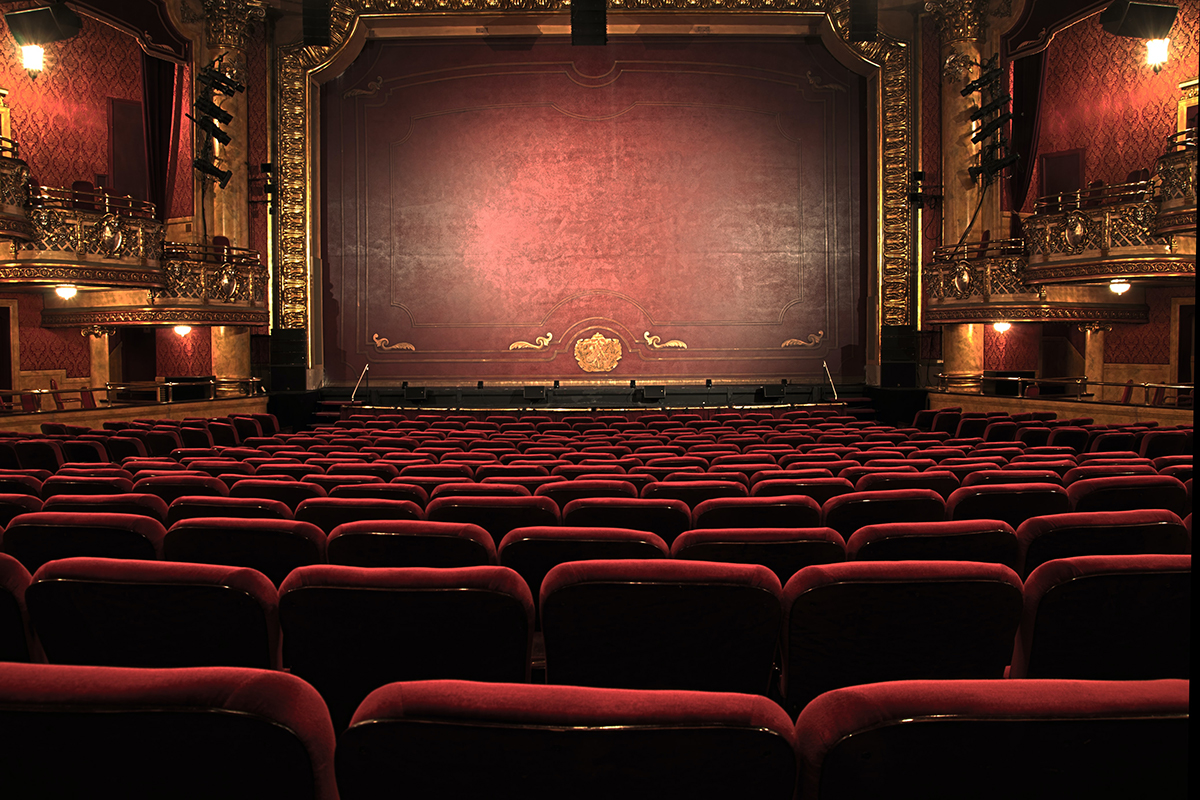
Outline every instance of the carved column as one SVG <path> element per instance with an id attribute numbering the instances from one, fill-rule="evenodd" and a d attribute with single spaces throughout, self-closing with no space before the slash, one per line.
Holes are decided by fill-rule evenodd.
<path id="1" fill-rule="evenodd" d="M 981 72 L 977 64 L 983 62 L 983 40 L 986 23 L 986 0 L 930 0 L 925 6 L 934 16 L 940 36 L 943 77 L 941 88 L 941 124 L 942 170 L 944 189 L 942 243 L 956 244 L 969 224 L 979 200 L 982 184 L 971 178 L 967 169 L 979 162 L 980 145 L 972 142 L 971 137 L 981 124 L 968 118 L 976 107 L 975 96 L 962 97 L 961 90 L 966 83 L 978 77 Z M 955 380 L 953 388 L 980 391 L 983 368 L 983 330 L 980 324 L 953 324 L 943 326 L 943 365 L 946 375 L 965 376 Z M 978 242 L 983 227 L 977 221 L 968 239 Z"/>
<path id="2" fill-rule="evenodd" d="M 1085 335 L 1084 350 L 1084 373 L 1090 382 L 1104 382 L 1104 360 L 1105 332 L 1112 330 L 1110 326 L 1093 323 L 1080 326 Z M 1091 389 L 1095 393 L 1094 400 L 1100 400 L 1103 393 L 1103 387 L 1096 386 Z"/>
<path id="3" fill-rule="evenodd" d="M 110 335 L 116 330 L 102 327 L 88 327 L 81 330 L 81 334 L 87 338 L 89 347 L 91 368 L 89 382 L 90 387 L 96 389 L 103 389 L 108 381 L 112 380 L 110 368 Z"/>
<path id="4" fill-rule="evenodd" d="M 234 174 L 223 190 L 215 182 L 207 181 L 203 195 L 207 216 L 210 221 L 209 236 L 224 235 L 233 247 L 250 247 L 249 227 L 248 114 L 247 94 L 243 92 L 232 96 L 214 95 L 214 102 L 233 117 L 231 122 L 220 127 L 232 136 L 228 144 L 213 143 L 217 166 Z M 216 62 L 216 68 L 238 83 L 247 84 L 245 51 L 247 44 L 249 18 L 252 12 L 247 0 L 204 0 L 207 46 L 206 63 Z M 213 367 L 216 378 L 246 378 L 251 375 L 249 329 L 238 326 L 213 326 L 212 331 Z"/>

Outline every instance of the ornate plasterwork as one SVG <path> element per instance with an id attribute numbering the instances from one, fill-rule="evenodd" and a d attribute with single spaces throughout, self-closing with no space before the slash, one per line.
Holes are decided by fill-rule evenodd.
<path id="1" fill-rule="evenodd" d="M 205 17 L 207 46 L 212 49 L 226 49 L 238 51 L 245 51 L 248 41 L 248 27 L 250 16 L 254 14 L 261 16 L 263 12 L 261 8 L 244 0 L 203 0 Z"/>
<path id="2" fill-rule="evenodd" d="M 415 351 L 416 349 L 414 345 L 408 342 L 401 342 L 391 343 L 387 337 L 382 337 L 376 332 L 372 337 L 375 348 L 378 352 L 401 351 Z"/>
<path id="3" fill-rule="evenodd" d="M 109 328 L 119 326 L 142 325 L 164 326 L 180 324 L 236 326 L 260 326 L 266 324 L 268 315 L 266 309 L 239 310 L 235 309 L 219 310 L 200 308 L 111 308 L 107 309 L 45 309 L 42 313 L 42 323 L 44 327 L 59 327 L 74 328 L 97 327 Z"/>
<path id="4" fill-rule="evenodd" d="M 312 153 L 316 150 L 308 123 L 317 96 L 311 73 L 330 63 L 347 42 L 359 16 L 414 13 L 449 14 L 564 12 L 568 5 L 560 0 L 333 0 L 331 11 L 331 47 L 296 45 L 280 48 L 277 61 L 278 104 L 278 253 L 276 283 L 279 301 L 278 325 L 284 328 L 308 328 L 312 257 L 317 247 L 309 207 L 314 201 Z M 914 167 L 911 122 L 911 49 L 907 43 L 880 34 L 876 42 L 846 42 L 848 48 L 880 68 L 879 80 L 874 85 L 879 93 L 880 119 L 879 141 L 881 216 L 877 221 L 880 245 L 881 323 L 888 325 L 912 324 L 915 316 L 915 255 L 911 227 L 912 211 L 907 199 L 908 175 Z M 848 28 L 849 0 L 609 0 L 609 9 L 622 12 L 665 11 L 693 14 L 700 12 L 751 14 L 756 12 L 826 14 L 836 34 L 844 40 Z M 206 0 L 212 4 L 237 0 Z"/>
<path id="5" fill-rule="evenodd" d="M 553 338 L 553 332 L 547 332 L 545 336 L 536 337 L 534 342 L 521 340 L 513 342 L 509 346 L 508 350 L 541 350 L 548 347 Z"/>
<path id="6" fill-rule="evenodd" d="M 782 348 L 797 347 L 804 348 L 815 347 L 820 344 L 824 336 L 824 330 L 819 330 L 814 334 L 810 334 L 804 339 L 794 338 L 786 340 L 780 345 Z"/>
<path id="7" fill-rule="evenodd" d="M 1031 282 L 1044 283 L 1078 281 L 1090 279 L 1106 280 L 1119 277 L 1186 277 L 1195 275 L 1195 256 L 1184 256 L 1179 258 L 1125 259 L 1112 259 L 1053 265 L 1029 265 L 1026 278 Z"/>
<path id="8" fill-rule="evenodd" d="M 687 344 L 681 340 L 673 339 L 663 342 L 659 336 L 653 334 L 653 337 L 647 330 L 644 334 L 644 339 L 649 346 L 655 350 L 664 349 L 687 349 Z"/>
<path id="9" fill-rule="evenodd" d="M 947 44 L 959 41 L 975 41 L 982 40 L 986 34 L 988 0 L 929 0 L 925 4 L 925 9 L 933 15 L 942 44 Z"/>
<path id="10" fill-rule="evenodd" d="M 606 337 L 600 332 L 596 332 L 591 337 L 578 339 L 574 346 L 574 356 L 580 368 L 586 372 L 610 372 L 616 367 L 623 355 L 621 340 Z"/>
<path id="11" fill-rule="evenodd" d="M 988 322 L 997 321 L 1023 321 L 1036 322 L 1043 321 L 1144 323 L 1148 321 L 1148 308 L 1142 305 L 1108 306 L 1080 304 L 997 304 L 993 303 L 927 308 L 925 316 L 925 321 L 935 324 Z"/>

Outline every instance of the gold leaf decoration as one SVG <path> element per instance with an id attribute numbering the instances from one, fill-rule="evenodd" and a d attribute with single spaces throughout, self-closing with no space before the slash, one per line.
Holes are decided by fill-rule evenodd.
<path id="1" fill-rule="evenodd" d="M 805 348 L 817 346 L 822 340 L 824 336 L 824 331 L 819 331 L 815 334 L 811 334 L 804 340 L 792 338 L 782 343 L 780 347 L 803 347 Z"/>
<path id="2" fill-rule="evenodd" d="M 413 344 L 406 342 L 398 342 L 394 344 L 390 343 L 388 338 L 379 336 L 377 333 L 372 336 L 375 347 L 378 351 L 415 351 L 416 349 Z"/>
<path id="3" fill-rule="evenodd" d="M 644 340 L 654 349 L 687 349 L 687 344 L 681 340 L 675 339 L 669 340 L 664 343 L 658 335 L 652 336 L 648 331 L 644 333 Z"/>
<path id="4" fill-rule="evenodd" d="M 579 366 L 586 372 L 609 372 L 615 368 L 623 355 L 620 339 L 610 339 L 597 331 L 592 337 L 578 339 L 574 347 L 574 355 Z"/>
<path id="5" fill-rule="evenodd" d="M 541 350 L 545 348 L 549 345 L 553 338 L 552 332 L 548 332 L 545 336 L 536 338 L 534 344 L 527 341 L 517 341 L 510 344 L 508 350 Z"/>

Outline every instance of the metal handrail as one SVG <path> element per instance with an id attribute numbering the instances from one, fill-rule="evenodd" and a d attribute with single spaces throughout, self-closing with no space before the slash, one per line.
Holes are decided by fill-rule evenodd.
<path id="1" fill-rule="evenodd" d="M 158 403 L 175 403 L 174 390 L 178 387 L 194 388 L 208 386 L 208 400 L 214 400 L 223 388 L 239 388 L 244 396 L 251 397 L 264 393 L 260 379 L 251 377 L 236 379 L 219 379 L 211 378 L 206 381 L 147 381 L 118 383 L 108 382 L 105 387 L 110 393 L 124 391 L 155 391 Z"/>
<path id="2" fill-rule="evenodd" d="M 1086 376 L 1078 376 L 1063 378 L 1028 378 L 1005 376 L 980 376 L 979 380 L 1017 382 L 1017 397 L 1024 397 L 1025 386 L 1033 384 L 1059 384 L 1067 386 L 1076 386 L 1080 389 L 1075 395 L 1076 399 L 1081 399 L 1088 387 L 1110 387 L 1142 389 L 1144 393 L 1143 405 L 1151 406 L 1151 390 L 1159 389 L 1194 392 L 1194 384 L 1127 383 L 1091 380 Z M 939 391 L 946 391 L 947 379 L 951 377 L 963 377 L 959 374 L 938 373 Z"/>
<path id="3" fill-rule="evenodd" d="M 1018 238 L 989 240 L 977 242 L 967 242 L 960 245 L 947 245 L 936 248 L 933 252 L 932 261 L 937 262 L 947 262 L 965 259 L 969 260 L 1015 256 L 1023 256 L 1026 252 L 1025 240 Z"/>
<path id="4" fill-rule="evenodd" d="M 155 215 L 155 205 L 150 202 L 133 199 L 127 196 L 110 195 L 102 189 L 89 191 L 41 186 L 34 184 L 31 193 L 31 202 L 34 207 L 51 208 L 75 211 L 90 211 L 95 213 L 114 214 L 121 216 L 153 219 Z"/>
<path id="5" fill-rule="evenodd" d="M 260 252 L 254 249 L 217 245 L 207 245 L 168 241 L 163 244 L 163 260 L 175 259 L 198 262 L 221 263 L 261 266 Z"/>
<path id="6" fill-rule="evenodd" d="M 1191 127 L 1166 136 L 1168 153 L 1183 150 L 1194 150 L 1197 146 L 1197 127 Z"/>
<path id="7" fill-rule="evenodd" d="M 1037 198 L 1034 203 L 1034 213 L 1051 214 L 1080 209 L 1095 208 L 1138 202 L 1149 202 L 1153 195 L 1153 185 L 1151 180 L 1117 184 L 1094 186 Z"/>
<path id="8" fill-rule="evenodd" d="M 0 157 L 19 159 L 19 146 L 15 139 L 4 137 L 0 137 Z"/>

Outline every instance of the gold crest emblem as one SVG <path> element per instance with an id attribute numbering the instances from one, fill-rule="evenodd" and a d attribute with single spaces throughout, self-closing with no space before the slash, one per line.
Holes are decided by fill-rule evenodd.
<path id="1" fill-rule="evenodd" d="M 574 349 L 574 355 L 581 369 L 587 372 L 609 372 L 616 367 L 623 354 L 620 340 L 607 338 L 601 332 L 596 332 L 593 336 L 577 340 Z"/>

